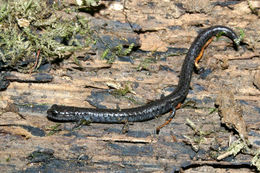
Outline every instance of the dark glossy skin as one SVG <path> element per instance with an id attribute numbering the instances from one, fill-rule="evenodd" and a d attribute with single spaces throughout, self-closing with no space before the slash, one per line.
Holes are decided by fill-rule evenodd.
<path id="1" fill-rule="evenodd" d="M 195 60 L 199 60 L 201 57 L 205 46 L 212 37 L 220 34 L 229 38 L 232 40 L 236 47 L 239 45 L 239 40 L 237 36 L 233 30 L 227 27 L 223 26 L 214 26 L 204 30 L 200 33 L 192 44 L 186 56 L 182 66 L 179 82 L 177 87 L 172 93 L 165 97 L 159 100 L 156 100 L 145 105 L 139 107 L 119 110 L 117 109 L 105 109 L 83 108 L 66 106 L 54 105 L 47 111 L 48 119 L 55 121 L 66 122 L 80 121 L 80 120 L 84 119 L 90 122 L 103 123 L 120 123 L 128 121 L 129 122 L 136 122 L 149 120 L 154 118 L 159 115 L 166 113 L 172 110 L 175 111 L 175 107 L 180 103 L 184 101 L 188 93 L 191 79 L 194 68 Z"/>

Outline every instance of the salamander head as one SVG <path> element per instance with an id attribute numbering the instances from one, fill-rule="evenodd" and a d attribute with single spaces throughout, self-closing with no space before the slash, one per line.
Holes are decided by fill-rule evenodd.
<path id="1" fill-rule="evenodd" d="M 55 105 L 52 105 L 50 109 L 47 110 L 47 118 L 52 121 L 59 122 L 74 122 L 78 121 L 78 117 L 74 115 L 71 111 L 67 111 L 67 107 L 54 104 Z"/>

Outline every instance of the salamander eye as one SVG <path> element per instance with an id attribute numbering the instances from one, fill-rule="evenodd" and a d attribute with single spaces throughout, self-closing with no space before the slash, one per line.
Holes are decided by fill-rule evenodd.
<path id="1" fill-rule="evenodd" d="M 57 110 L 53 110 L 52 113 L 53 116 L 57 116 L 59 112 Z"/>
<path id="2" fill-rule="evenodd" d="M 57 116 L 58 115 L 58 111 L 56 110 L 50 109 L 47 111 L 47 115 L 50 116 Z"/>

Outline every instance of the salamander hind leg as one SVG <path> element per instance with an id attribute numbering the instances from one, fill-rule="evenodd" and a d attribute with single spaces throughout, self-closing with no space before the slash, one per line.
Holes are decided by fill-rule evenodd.
<path id="1" fill-rule="evenodd" d="M 171 122 L 174 116 L 175 116 L 176 110 L 177 109 L 173 108 L 171 113 L 170 116 L 168 116 L 164 124 L 161 125 L 156 128 L 156 134 L 159 134 L 161 128 L 162 128 Z"/>

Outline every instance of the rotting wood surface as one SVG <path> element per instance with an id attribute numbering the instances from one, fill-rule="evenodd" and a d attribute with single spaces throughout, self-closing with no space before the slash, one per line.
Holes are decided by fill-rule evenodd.
<path id="1" fill-rule="evenodd" d="M 141 26 L 141 31 L 131 33 L 131 28 L 128 32 L 119 29 L 113 36 L 118 39 L 122 35 L 136 41 L 140 38 L 140 49 L 153 52 L 132 52 L 133 62 L 116 60 L 111 66 L 99 58 L 101 52 L 97 51 L 95 55 L 81 63 L 84 70 L 79 70 L 71 59 L 65 60 L 58 69 L 48 72 L 55 78 L 49 83 L 24 83 L 12 82 L 8 89 L 0 93 L 1 98 L 0 102 L 2 109 L 12 102 L 19 107 L 21 116 L 16 113 L 3 111 L 1 115 L 0 139 L 0 170 L 7 172 L 25 171 L 30 172 L 42 171 L 65 172 L 121 171 L 128 172 L 141 172 L 146 171 L 171 172 L 183 169 L 189 172 L 196 171 L 197 167 L 205 166 L 205 172 L 220 169 L 224 172 L 233 168 L 240 168 L 245 171 L 255 171 L 250 162 L 253 157 L 242 153 L 235 156 L 231 156 L 217 162 L 217 157 L 227 149 L 230 142 L 239 136 L 235 132 L 224 127 L 217 112 L 209 113 L 215 106 L 215 99 L 224 86 L 233 91 L 235 100 L 242 106 L 244 119 L 247 126 L 248 138 L 252 145 L 259 148 L 260 143 L 260 91 L 256 84 L 260 82 L 256 76 L 260 70 L 260 32 L 259 16 L 252 13 L 246 2 L 240 2 L 225 4 L 221 1 L 203 1 L 208 5 L 191 7 L 191 1 L 184 1 L 182 6 L 171 1 L 135 1 L 126 1 L 124 13 L 116 7 L 123 6 L 123 2 L 101 2 L 107 6 L 93 17 L 83 14 L 94 21 L 96 16 L 103 22 L 117 21 L 126 22 L 125 15 L 130 22 Z M 160 98 L 161 94 L 167 95 L 173 90 L 178 81 L 179 71 L 187 50 L 201 28 L 208 27 L 217 24 L 225 25 L 235 29 L 239 35 L 239 27 L 245 31 L 244 45 L 238 51 L 234 50 L 230 41 L 223 37 L 211 44 L 206 50 L 200 65 L 206 68 L 205 73 L 193 75 L 190 92 L 186 100 L 196 102 L 196 107 L 186 107 L 178 110 L 175 117 L 171 123 L 161 130 L 159 135 L 155 135 L 155 129 L 164 122 L 168 114 L 150 121 L 130 124 L 127 134 L 122 134 L 123 124 L 93 124 L 72 130 L 74 124 L 68 123 L 60 124 L 53 135 L 48 135 L 56 124 L 46 119 L 46 110 L 54 103 L 59 104 L 86 107 L 94 106 L 112 108 L 124 108 L 135 107 L 146 102 Z M 130 85 L 133 91 L 124 97 L 114 97 L 109 90 L 112 82 L 113 86 L 122 85 Z M 200 136 L 188 125 L 187 119 L 193 122 L 197 128 L 207 134 Z M 176 56 L 168 56 L 175 53 L 163 53 L 170 48 L 185 48 Z M 148 64 L 143 70 L 139 65 L 156 56 L 156 61 Z M 104 24 L 100 35 L 113 34 L 107 31 Z"/>

